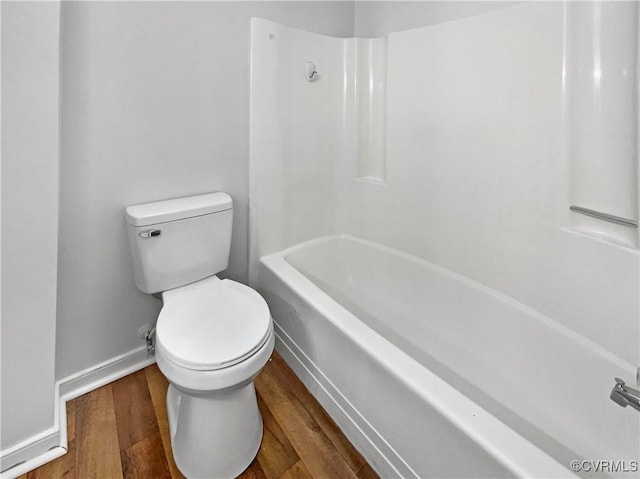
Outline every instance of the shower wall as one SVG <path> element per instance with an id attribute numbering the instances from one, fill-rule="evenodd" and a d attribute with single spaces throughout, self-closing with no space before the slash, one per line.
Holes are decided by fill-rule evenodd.
<path id="1" fill-rule="evenodd" d="M 386 67 L 387 38 L 335 38 L 292 28 L 272 21 L 254 18 L 252 22 L 251 67 L 250 212 L 250 278 L 254 277 L 256 260 L 264 255 L 312 238 L 336 232 L 338 217 L 346 205 L 349 187 L 345 182 L 355 178 L 359 181 L 384 184 Z M 306 66 L 310 61 L 315 65 L 317 76 L 309 80 L 305 78 Z"/>
<path id="2" fill-rule="evenodd" d="M 569 199 L 571 204 L 603 211 L 627 218 L 638 218 L 637 170 L 638 166 L 637 123 L 638 107 L 637 95 L 638 83 L 637 67 L 638 51 L 638 2 L 577 2 L 568 4 L 566 10 L 565 90 L 566 118 L 565 147 L 569 170 Z M 637 231 L 626 226 L 599 220 L 585 215 L 574 214 L 569 217 L 569 225 L 575 230 L 602 237 L 620 244 L 637 247 Z"/>
<path id="3" fill-rule="evenodd" d="M 574 120 L 582 98 L 562 81 L 565 64 L 564 4 L 533 2 L 504 8 L 472 17 L 387 35 L 385 183 L 361 182 L 347 167 L 339 186 L 344 195 L 338 214 L 336 230 L 380 242 L 437 263 L 507 294 L 541 312 L 627 361 L 630 382 L 638 357 L 638 269 L 637 230 L 625 231 L 626 239 L 575 229 L 568 209 L 577 174 L 595 167 L 591 158 L 568 157 L 568 147 L 590 140 L 588 136 L 566 136 L 566 122 Z M 624 213 L 633 215 L 637 181 L 637 156 L 635 149 L 624 165 L 615 162 L 618 151 L 611 152 L 602 170 L 623 168 L 628 191 L 615 195 L 625 197 L 629 205 Z M 615 82 L 618 64 L 603 62 L 605 81 Z M 637 123 L 633 116 L 625 141 L 635 146 Z M 637 42 L 637 30 L 627 29 L 627 37 L 601 40 Z M 637 15 L 637 7 L 614 3 L 612 8 L 627 9 L 627 16 Z M 569 92 L 574 96 L 574 104 L 565 102 Z M 607 58 L 616 54 L 610 44 Z M 634 95 L 624 100 L 635 105 Z M 626 75 L 635 75 L 635 67 Z"/>
<path id="4" fill-rule="evenodd" d="M 336 165 L 348 161 L 353 149 L 347 130 L 347 121 L 353 108 L 345 100 L 347 93 L 353 88 L 344 75 L 347 59 L 347 40 L 314 34 L 262 19 L 252 19 L 251 111 L 250 214 L 250 263 L 254 266 L 256 259 L 266 254 L 314 237 L 325 235 L 334 231 L 336 214 Z M 305 77 L 307 61 L 313 61 L 318 73 L 312 82 Z M 250 268 L 250 278 L 255 274 L 255 268 Z"/>
<path id="5" fill-rule="evenodd" d="M 596 22 L 585 23 L 582 17 L 596 18 L 594 12 L 581 12 L 595 3 L 530 2 L 504 5 L 486 4 L 472 15 L 459 18 L 451 11 L 442 11 L 441 23 L 393 33 L 376 39 L 334 39 L 254 20 L 252 41 L 251 198 L 251 266 L 260 256 L 326 233 L 348 233 L 397 248 L 453 270 L 504 293 L 550 317 L 603 351 L 620 359 L 621 375 L 632 383 L 639 360 L 638 230 L 604 229 L 576 218 L 569 208 L 577 190 L 590 192 L 579 183 L 589 169 L 623 169 L 625 192 L 616 191 L 624 215 L 637 214 L 637 123 L 635 91 L 610 87 L 621 99 L 584 87 L 585 59 L 593 42 L 600 42 L 609 61 L 601 63 L 603 82 L 625 84 L 620 75 L 636 77 L 636 58 L 628 65 L 637 41 L 637 3 L 609 3 Z M 626 122 L 625 147 L 608 157 L 578 155 L 592 137 L 573 128 L 584 104 L 598 92 L 603 105 L 628 105 L 617 121 Z M 321 77 L 315 82 L 304 81 L 304 62 L 316 61 Z M 614 34 L 611 19 L 636 17 Z M 388 28 L 382 22 L 359 31 L 379 33 Z M 371 7 L 372 17 L 382 6 L 355 6 L 360 13 Z M 626 155 L 619 163 L 614 160 L 623 149 Z M 406 17 L 392 24 L 412 24 Z"/>

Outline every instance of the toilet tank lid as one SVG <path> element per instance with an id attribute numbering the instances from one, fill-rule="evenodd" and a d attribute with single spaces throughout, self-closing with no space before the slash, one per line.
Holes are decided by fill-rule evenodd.
<path id="1" fill-rule="evenodd" d="M 145 226 L 210 214 L 232 209 L 232 200 L 230 196 L 223 192 L 214 192 L 211 193 L 172 199 L 130 206 L 126 208 L 126 221 L 130 224 L 136 226 Z"/>

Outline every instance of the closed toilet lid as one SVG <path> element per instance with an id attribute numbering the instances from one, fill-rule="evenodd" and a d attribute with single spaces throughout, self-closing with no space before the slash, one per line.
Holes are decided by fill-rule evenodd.
<path id="1" fill-rule="evenodd" d="M 215 276 L 163 293 L 164 304 L 157 321 L 156 332 L 156 340 L 160 351 L 175 363 L 188 369 L 207 370 L 220 369 L 240 362 L 253 354 L 267 341 L 272 328 L 270 314 L 266 301 L 252 288 L 230 280 L 221 280 Z"/>

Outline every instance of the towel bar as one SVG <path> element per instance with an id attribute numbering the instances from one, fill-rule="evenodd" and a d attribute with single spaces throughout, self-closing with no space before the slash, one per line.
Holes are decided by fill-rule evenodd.
<path id="1" fill-rule="evenodd" d="M 569 207 L 571 211 L 589 216 L 605 221 L 618 224 L 625 226 L 634 228 L 638 228 L 638 222 L 636 221 L 605 213 L 573 205 Z"/>

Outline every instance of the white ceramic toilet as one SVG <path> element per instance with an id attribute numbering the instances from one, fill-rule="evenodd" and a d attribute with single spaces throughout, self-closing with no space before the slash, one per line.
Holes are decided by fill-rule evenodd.
<path id="1" fill-rule="evenodd" d="M 251 463 L 258 451 L 262 436 L 262 420 L 257 404 L 253 380 L 269 359 L 274 347 L 273 325 L 267 304 L 259 294 L 249 287 L 227 279 L 220 279 L 214 275 L 227 268 L 231 241 L 232 215 L 232 200 L 226 193 L 218 192 L 133 206 L 125 209 L 137 288 L 146 293 L 162 293 L 163 305 L 156 324 L 156 358 L 158 366 L 170 383 L 167 395 L 167 404 L 172 450 L 177 467 L 189 479 L 235 478 Z"/>

